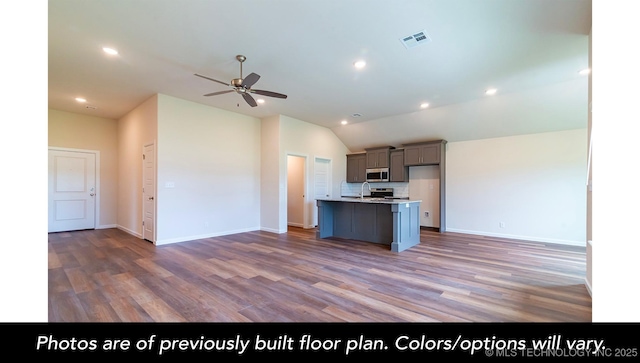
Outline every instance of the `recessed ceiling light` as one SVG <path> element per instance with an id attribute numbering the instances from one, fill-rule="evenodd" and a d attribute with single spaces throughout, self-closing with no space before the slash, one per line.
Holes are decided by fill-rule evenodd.
<path id="1" fill-rule="evenodd" d="M 424 109 L 424 108 L 428 108 L 429 107 L 429 103 L 423 103 L 419 106 Z"/>
<path id="2" fill-rule="evenodd" d="M 112 48 L 106 47 L 104 47 L 102 48 L 105 53 L 112 55 L 117 55 L 118 53 L 118 51 Z"/>
<path id="3" fill-rule="evenodd" d="M 357 69 L 361 69 L 365 67 L 366 66 L 366 62 L 362 60 L 358 61 L 357 60 L 354 64 L 354 65 Z"/>
<path id="4" fill-rule="evenodd" d="M 74 99 L 77 100 L 75 101 L 82 103 L 86 102 L 86 99 L 79 97 L 78 97 Z"/>
<path id="5" fill-rule="evenodd" d="M 342 120 L 341 123 L 342 125 L 346 125 L 348 123 L 347 120 Z"/>
<path id="6" fill-rule="evenodd" d="M 485 92 L 485 94 L 490 95 L 494 95 L 497 91 L 496 89 L 487 89 Z"/>
<path id="7" fill-rule="evenodd" d="M 579 72 L 579 74 L 584 75 L 590 74 L 591 71 L 588 67 L 587 69 L 584 69 Z"/>
<path id="8" fill-rule="evenodd" d="M 258 103 L 262 104 L 266 101 L 264 99 L 258 99 L 256 100 L 257 102 Z"/>

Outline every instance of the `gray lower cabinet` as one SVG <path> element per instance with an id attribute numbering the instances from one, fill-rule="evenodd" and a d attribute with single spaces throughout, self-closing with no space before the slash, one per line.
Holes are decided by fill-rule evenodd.
<path id="1" fill-rule="evenodd" d="M 346 181 L 350 183 L 356 182 L 357 183 L 363 183 L 366 179 L 366 153 L 362 153 L 358 154 L 347 154 L 347 170 Z"/>
<path id="2" fill-rule="evenodd" d="M 419 208 L 420 202 L 400 203 L 370 203 L 318 200 L 317 204 L 318 210 L 318 229 L 317 234 L 319 238 L 336 237 L 346 239 L 357 240 L 388 245 L 393 252 L 400 252 L 420 243 Z"/>

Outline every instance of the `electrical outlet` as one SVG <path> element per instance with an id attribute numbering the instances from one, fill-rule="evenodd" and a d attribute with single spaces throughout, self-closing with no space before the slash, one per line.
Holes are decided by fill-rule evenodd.
<path id="1" fill-rule="evenodd" d="M 430 214 L 430 212 L 429 211 L 425 211 L 424 213 L 424 217 L 428 218 Z"/>
<path id="2" fill-rule="evenodd" d="M 505 228 L 505 222 L 499 222 L 499 227 L 501 228 Z"/>

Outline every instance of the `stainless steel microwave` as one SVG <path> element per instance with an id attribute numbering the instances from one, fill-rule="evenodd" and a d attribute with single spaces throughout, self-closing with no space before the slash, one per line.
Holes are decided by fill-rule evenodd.
<path id="1" fill-rule="evenodd" d="M 372 169 L 366 169 L 366 181 L 369 182 L 388 182 L 389 180 L 389 168 L 374 168 Z"/>

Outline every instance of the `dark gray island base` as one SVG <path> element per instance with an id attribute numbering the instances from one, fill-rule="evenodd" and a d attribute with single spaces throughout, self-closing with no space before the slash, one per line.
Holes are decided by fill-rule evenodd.
<path id="1" fill-rule="evenodd" d="M 318 215 L 318 229 L 317 234 L 319 238 L 334 237 L 357 240 L 389 245 L 392 252 L 400 252 L 420 243 L 419 207 L 420 200 L 410 200 L 358 198 L 340 198 L 336 199 L 317 199 Z"/>

